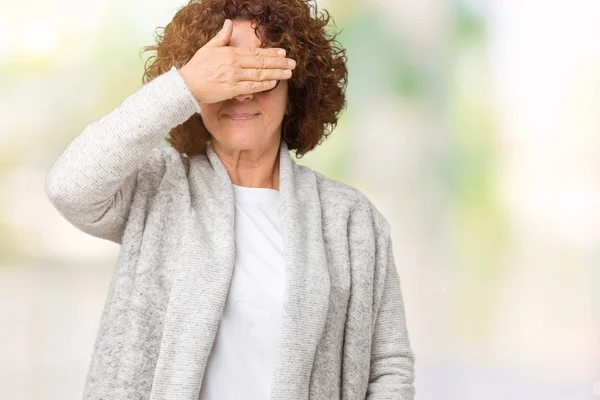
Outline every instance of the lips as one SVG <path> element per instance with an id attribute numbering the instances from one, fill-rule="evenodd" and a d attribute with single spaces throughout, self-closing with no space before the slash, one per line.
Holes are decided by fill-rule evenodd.
<path id="1" fill-rule="evenodd" d="M 251 119 L 258 115 L 257 113 L 236 113 L 234 114 L 226 114 L 226 116 L 230 119 L 238 121 L 250 120 Z"/>

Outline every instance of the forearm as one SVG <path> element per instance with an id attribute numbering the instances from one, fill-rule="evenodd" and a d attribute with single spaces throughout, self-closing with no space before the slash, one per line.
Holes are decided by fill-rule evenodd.
<path id="1" fill-rule="evenodd" d="M 46 193 L 57 209 L 70 221 L 80 227 L 90 226 L 97 223 L 104 218 L 111 219 L 110 223 L 118 223 L 120 218 L 126 216 L 135 184 L 135 172 L 153 147 L 157 147 L 172 128 L 184 122 L 200 110 L 199 105 L 191 94 L 177 70 L 172 69 L 147 83 L 127 98 L 112 111 L 98 120 L 88 124 L 78 136 L 69 144 L 49 171 L 46 177 Z"/>

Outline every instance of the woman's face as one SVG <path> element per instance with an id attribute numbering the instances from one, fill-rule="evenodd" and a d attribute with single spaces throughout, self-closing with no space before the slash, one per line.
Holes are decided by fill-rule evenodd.
<path id="1" fill-rule="evenodd" d="M 204 124 L 211 135 L 213 141 L 217 141 L 220 147 L 230 150 L 263 150 L 273 146 L 278 146 L 281 133 L 281 125 L 287 105 L 288 89 L 287 80 L 281 80 L 275 88 L 267 92 L 251 93 L 239 95 L 227 100 L 215 103 L 201 103 L 201 114 Z M 233 20 L 233 30 L 229 45 L 233 47 L 260 47 L 261 41 L 256 35 L 250 21 L 241 21 Z M 232 117 L 232 114 L 257 114 L 250 119 L 243 120 Z"/>

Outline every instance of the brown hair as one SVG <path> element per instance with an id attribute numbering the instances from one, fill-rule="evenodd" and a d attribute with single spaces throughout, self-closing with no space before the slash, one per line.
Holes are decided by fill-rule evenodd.
<path id="1" fill-rule="evenodd" d="M 336 40 L 337 34 L 329 35 L 325 28 L 331 18 L 327 10 L 319 16 L 314 2 L 314 17 L 311 13 L 312 4 L 305 0 L 192 0 L 179 10 L 167 26 L 156 28 L 157 44 L 144 47 L 142 51 L 157 51 L 146 62 L 142 83 L 146 83 L 175 66 L 179 68 L 186 64 L 200 48 L 212 38 L 222 27 L 225 19 L 246 20 L 256 23 L 256 31 L 261 33 L 262 47 L 280 47 L 287 51 L 286 57 L 294 59 L 297 64 L 288 83 L 288 95 L 289 111 L 282 121 L 282 138 L 291 150 L 295 150 L 298 158 L 313 149 L 325 139 L 337 124 L 338 116 L 346 106 L 345 91 L 348 76 L 345 51 Z M 210 135 L 203 123 L 200 114 L 196 113 L 182 124 L 172 129 L 166 139 L 178 152 L 191 156 L 205 152 Z"/>

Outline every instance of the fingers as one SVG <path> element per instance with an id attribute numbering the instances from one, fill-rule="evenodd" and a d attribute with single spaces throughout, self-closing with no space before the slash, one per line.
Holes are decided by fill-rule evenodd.
<path id="1" fill-rule="evenodd" d="M 225 46 L 229 41 L 231 37 L 233 29 L 233 24 L 230 19 L 226 19 L 223 26 L 219 32 L 208 42 L 207 42 L 205 46 L 212 47 L 216 47 Z"/>
<path id="2" fill-rule="evenodd" d="M 278 69 L 294 69 L 296 64 L 295 61 L 289 58 L 264 56 L 260 55 L 261 56 L 237 56 L 240 68 L 247 68 Z"/>
<path id="3" fill-rule="evenodd" d="M 238 82 L 243 81 L 259 81 L 276 80 L 280 80 L 289 79 L 292 74 L 291 70 L 287 69 L 262 69 L 241 69 L 236 73 L 236 77 Z"/>
<path id="4" fill-rule="evenodd" d="M 243 81 L 235 83 L 236 91 L 239 94 L 260 92 L 272 89 L 277 85 L 277 80 L 265 80 L 263 81 Z"/>
<path id="5" fill-rule="evenodd" d="M 240 56 L 255 56 L 278 57 L 282 57 L 286 55 L 285 49 L 279 48 L 261 48 L 239 47 L 234 47 L 236 54 Z"/>

